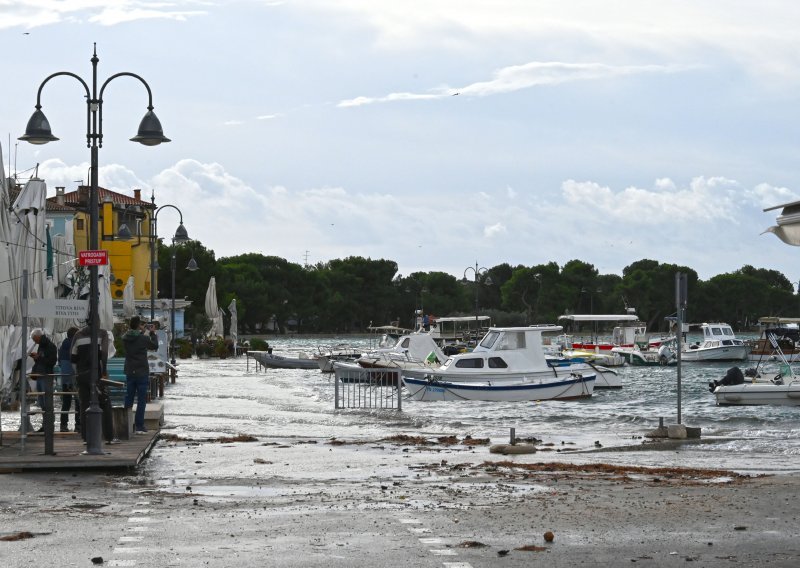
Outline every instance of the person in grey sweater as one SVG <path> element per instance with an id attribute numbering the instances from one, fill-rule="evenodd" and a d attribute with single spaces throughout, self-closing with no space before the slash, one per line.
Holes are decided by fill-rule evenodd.
<path id="1" fill-rule="evenodd" d="M 130 321 L 128 330 L 122 337 L 125 353 L 124 371 L 126 376 L 127 389 L 124 406 L 131 410 L 135 395 L 137 405 L 134 422 L 134 434 L 143 434 L 147 432 L 144 422 L 145 411 L 149 386 L 149 366 L 147 350 L 158 350 L 158 342 L 157 337 L 151 326 L 147 326 L 146 333 L 140 331 L 141 321 L 138 316 L 133 316 Z"/>

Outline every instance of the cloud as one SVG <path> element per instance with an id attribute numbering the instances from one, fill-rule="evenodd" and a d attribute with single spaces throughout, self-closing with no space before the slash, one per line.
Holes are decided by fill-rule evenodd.
<path id="1" fill-rule="evenodd" d="M 188 18 L 208 15 L 207 9 L 198 10 L 194 9 L 186 10 L 175 9 L 178 4 L 198 5 L 203 3 L 195 1 L 148 2 L 143 0 L 119 0 L 111 3 L 100 0 L 39 0 L 35 2 L 17 2 L 2 6 L 3 17 L 0 21 L 0 29 L 20 26 L 29 29 L 65 22 L 78 23 L 86 22 L 109 26 L 141 20 L 164 19 L 185 22 Z"/>
<path id="2" fill-rule="evenodd" d="M 506 228 L 503 223 L 496 223 L 489 226 L 484 227 L 484 236 L 490 238 L 495 236 L 501 233 L 507 233 Z"/>
<path id="3" fill-rule="evenodd" d="M 478 82 L 455 88 L 441 87 L 435 89 L 430 93 L 394 93 L 379 97 L 360 96 L 350 99 L 340 101 L 337 107 L 351 107 L 390 102 L 439 99 L 456 95 L 470 97 L 483 97 L 508 93 L 540 86 L 551 86 L 568 82 L 598 80 L 645 73 L 675 73 L 685 71 L 692 67 L 677 65 L 656 65 L 618 66 L 596 63 L 530 62 L 523 65 L 518 65 L 502 68 L 495 72 L 492 79 Z"/>

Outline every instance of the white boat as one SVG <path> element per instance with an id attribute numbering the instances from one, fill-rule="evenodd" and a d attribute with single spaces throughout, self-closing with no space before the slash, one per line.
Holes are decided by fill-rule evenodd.
<path id="1" fill-rule="evenodd" d="M 365 353 L 361 350 L 347 345 L 341 344 L 328 348 L 320 348 L 319 354 L 314 357 L 320 370 L 325 373 L 334 372 L 334 362 L 354 362 Z"/>
<path id="2" fill-rule="evenodd" d="M 584 364 L 590 367 L 596 374 L 596 378 L 594 388 L 607 388 L 611 389 L 622 388 L 622 380 L 617 371 L 612 368 L 597 364 L 591 360 L 587 360 L 581 356 L 571 357 L 550 355 L 546 355 L 549 365 L 553 366 L 562 365 L 577 365 Z M 572 367 L 575 368 L 580 369 L 580 367 Z"/>
<path id="3" fill-rule="evenodd" d="M 403 381 L 411 399 L 423 401 L 447 401 L 470 400 L 508 402 L 515 402 L 549 400 L 564 400 L 586 398 L 592 395 L 596 375 L 573 373 L 565 377 L 532 379 L 470 380 L 466 382 L 451 382 L 437 379 L 435 374 L 425 378 L 411 378 L 404 374 Z"/>
<path id="4" fill-rule="evenodd" d="M 305 353 L 301 352 L 295 357 L 290 357 L 272 354 L 265 351 L 249 351 L 247 354 L 266 367 L 288 369 L 318 369 L 319 367 L 315 358 L 310 357 Z"/>
<path id="5" fill-rule="evenodd" d="M 559 320 L 570 321 L 573 325 L 588 324 L 593 325 L 592 336 L 586 340 L 576 339 L 572 336 L 563 336 L 568 340 L 562 347 L 566 350 L 574 349 L 602 353 L 607 353 L 615 347 L 633 347 L 637 344 L 647 342 L 645 322 L 640 321 L 633 308 L 628 308 L 626 314 L 567 314 L 559 316 Z M 597 325 L 617 323 L 612 331 L 611 341 L 599 341 L 598 336 L 599 330 Z"/>
<path id="6" fill-rule="evenodd" d="M 715 397 L 718 406 L 768 405 L 791 406 L 800 406 L 800 378 L 793 373 L 786 363 L 782 371 L 771 379 L 754 378 L 750 381 L 744 380 L 740 369 L 736 367 L 729 369 L 728 373 L 722 381 L 713 381 L 709 386 Z"/>
<path id="7" fill-rule="evenodd" d="M 748 353 L 748 347 L 741 339 L 737 339 L 730 325 L 723 323 L 702 323 L 701 327 L 703 334 L 703 341 L 694 344 L 685 345 L 681 353 L 681 360 L 691 362 L 704 361 L 741 361 L 747 359 Z"/>
<path id="8" fill-rule="evenodd" d="M 365 368 L 383 367 L 402 368 L 417 368 L 430 369 L 439 365 L 447 359 L 439 346 L 434 340 L 430 333 L 421 331 L 406 334 L 400 337 L 395 344 L 389 347 L 378 348 L 363 355 L 356 360 L 359 365 Z"/>
<path id="9" fill-rule="evenodd" d="M 412 398 L 429 399 L 438 395 L 437 400 L 454 400 L 461 396 L 473 400 L 545 400 L 551 398 L 576 398 L 592 395 L 597 374 L 592 367 L 584 363 L 574 364 L 550 365 L 545 353 L 542 334 L 560 332 L 563 327 L 554 325 L 537 325 L 528 327 L 491 327 L 472 352 L 454 355 L 448 358 L 440 367 L 432 369 L 403 369 L 403 378 Z"/>

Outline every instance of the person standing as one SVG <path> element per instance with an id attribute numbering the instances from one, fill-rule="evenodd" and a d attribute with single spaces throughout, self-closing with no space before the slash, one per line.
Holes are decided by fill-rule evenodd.
<path id="1" fill-rule="evenodd" d="M 31 373 L 36 379 L 36 387 L 38 392 L 44 393 L 46 389 L 48 380 L 53 380 L 53 373 L 58 357 L 58 350 L 54 343 L 44 334 L 43 330 L 37 328 L 32 331 L 30 337 L 38 346 L 37 351 L 29 353 L 34 360 L 34 364 Z M 48 400 L 43 393 L 37 397 L 39 407 L 45 412 L 53 412 L 52 399 Z M 43 432 L 45 427 L 43 425 L 38 431 Z"/>
<path id="2" fill-rule="evenodd" d="M 140 316 L 134 316 L 130 319 L 129 330 L 123 335 L 122 340 L 125 350 L 125 356 L 124 371 L 126 375 L 127 389 L 125 400 L 125 407 L 131 410 L 135 395 L 137 404 L 134 423 L 134 434 L 143 434 L 147 432 L 144 422 L 145 411 L 149 386 L 149 363 L 147 355 L 147 350 L 158 350 L 157 336 L 151 326 L 147 326 L 147 335 L 140 330 L 141 324 Z"/>
<path id="3" fill-rule="evenodd" d="M 75 390 L 74 371 L 70 356 L 72 343 L 74 336 L 79 329 L 76 327 L 70 327 L 67 332 L 67 336 L 60 345 L 58 351 L 58 363 L 61 370 L 61 389 L 65 393 L 61 395 L 62 399 L 60 425 L 60 432 L 69 432 L 68 424 L 69 422 L 69 417 L 68 413 L 72 406 L 73 398 L 75 403 L 75 431 L 80 432 L 80 404 L 78 400 L 78 396 L 71 393 Z"/>
<path id="4" fill-rule="evenodd" d="M 87 431 L 87 412 L 90 406 L 91 396 L 91 325 L 87 325 L 74 334 L 70 355 L 70 357 L 75 369 L 75 380 L 77 384 L 79 401 L 81 412 L 81 436 L 86 442 Z M 98 343 L 95 347 L 98 351 L 98 382 L 96 386 L 99 405 L 102 411 L 102 426 L 103 436 L 108 444 L 119 442 L 114 435 L 112 409 L 106 386 L 100 379 L 106 376 L 106 372 L 108 353 L 108 332 L 101 327 L 98 331 Z"/>

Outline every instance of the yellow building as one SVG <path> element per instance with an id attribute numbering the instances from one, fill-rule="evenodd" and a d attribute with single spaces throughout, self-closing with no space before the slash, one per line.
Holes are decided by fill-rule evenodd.
<path id="1" fill-rule="evenodd" d="M 140 189 L 133 189 L 133 197 L 102 188 L 98 188 L 99 216 L 99 249 L 108 250 L 112 277 L 111 292 L 113 300 L 121 300 L 129 276 L 134 275 L 134 299 L 139 300 L 146 300 L 150 298 L 152 285 L 150 268 L 151 234 L 151 223 L 155 208 L 154 203 L 142 200 Z M 65 192 L 63 187 L 56 187 L 56 197 L 47 199 L 63 212 L 70 208 L 75 212 L 72 219 L 76 252 L 89 250 L 89 217 L 88 212 L 89 186 L 79 186 L 77 190 L 70 192 Z M 133 237 L 124 241 L 118 237 L 119 229 L 124 223 Z"/>

